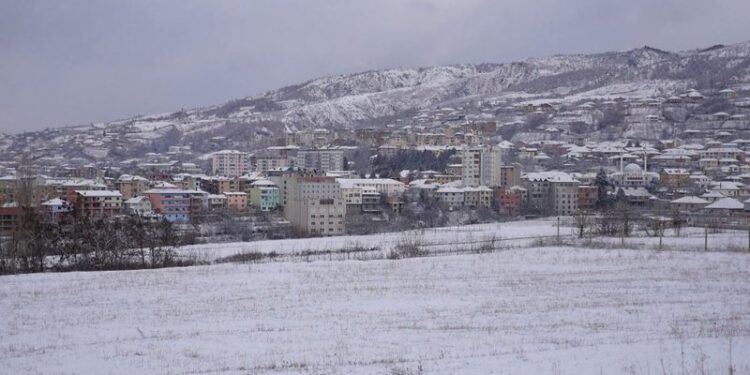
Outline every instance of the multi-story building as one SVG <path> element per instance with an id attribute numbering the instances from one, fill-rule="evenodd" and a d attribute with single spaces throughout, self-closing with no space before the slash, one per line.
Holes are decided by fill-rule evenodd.
<path id="1" fill-rule="evenodd" d="M 0 234 L 7 235 L 13 232 L 17 228 L 19 220 L 20 214 L 20 207 L 14 202 L 10 202 L 0 205 Z"/>
<path id="2" fill-rule="evenodd" d="M 568 215 L 575 213 L 578 209 L 578 190 L 579 182 L 566 173 L 557 171 L 551 171 L 547 172 L 529 173 L 523 177 L 523 181 L 528 191 L 528 201 L 529 207 L 538 211 L 543 214 Z"/>
<path id="3" fill-rule="evenodd" d="M 488 208 L 492 206 L 493 196 L 492 189 L 486 186 L 478 186 L 476 187 L 464 187 L 464 206 L 472 208 Z"/>
<path id="4" fill-rule="evenodd" d="M 127 214 L 137 216 L 148 216 L 153 213 L 152 206 L 150 200 L 145 196 L 138 196 L 127 199 L 123 203 L 124 209 Z"/>
<path id="5" fill-rule="evenodd" d="M 122 195 L 119 191 L 101 190 L 84 190 L 82 191 L 76 191 L 77 197 L 74 204 L 76 214 L 83 217 L 100 218 L 111 217 L 121 213 L 122 207 Z"/>
<path id="6" fill-rule="evenodd" d="M 436 183 L 441 184 L 445 184 L 461 180 L 461 176 L 459 175 L 445 174 L 435 174 L 437 175 L 433 175 L 430 179 Z"/>
<path id="7" fill-rule="evenodd" d="M 497 208 L 500 213 L 511 216 L 519 215 L 526 199 L 527 190 L 520 186 L 516 185 L 506 189 L 499 187 L 495 189 L 495 199 L 497 203 Z"/>
<path id="8" fill-rule="evenodd" d="M 659 174 L 660 184 L 667 187 L 674 188 L 681 188 L 686 187 L 691 183 L 690 177 L 690 173 L 688 169 L 682 168 L 663 168 Z"/>
<path id="9" fill-rule="evenodd" d="M 223 150 L 213 154 L 212 159 L 212 170 L 214 175 L 229 176 L 238 177 L 244 174 L 247 170 L 249 158 L 249 154 L 234 150 Z"/>
<path id="10" fill-rule="evenodd" d="M 493 190 L 485 186 L 472 187 L 454 186 L 444 186 L 437 189 L 435 195 L 439 202 L 451 209 L 463 207 L 475 208 L 484 207 L 491 207 L 493 199 Z"/>
<path id="11" fill-rule="evenodd" d="M 91 180 L 49 180 L 47 183 L 48 197 L 58 197 L 67 201 L 73 206 L 75 207 L 75 202 L 78 197 L 77 191 L 92 190 L 105 190 L 108 188 L 104 184 Z"/>
<path id="12" fill-rule="evenodd" d="M 200 189 L 201 181 L 202 180 L 201 175 L 185 174 L 178 174 L 173 177 L 172 182 L 175 186 L 185 190 L 196 190 Z M 205 177 L 205 175 L 202 176 Z"/>
<path id="13" fill-rule="evenodd" d="M 295 175 L 285 179 L 286 187 L 286 202 L 284 208 L 284 215 L 289 222 L 304 233 L 317 234 L 328 236 L 345 234 L 345 224 L 346 206 L 342 197 L 340 186 L 334 177 L 330 177 L 311 175 Z"/>
<path id="14" fill-rule="evenodd" d="M 234 192 L 239 191 L 239 179 L 235 177 L 215 176 L 204 178 L 200 179 L 200 189 L 208 192 L 214 194 L 222 194 L 228 192 Z"/>
<path id="15" fill-rule="evenodd" d="M 391 207 L 398 206 L 403 202 L 403 197 L 406 190 L 406 185 L 398 180 L 378 178 L 373 179 L 353 178 L 338 178 L 337 181 L 341 187 L 342 195 L 349 209 L 360 209 L 364 212 L 380 212 L 382 203 L 387 202 Z"/>
<path id="16" fill-rule="evenodd" d="M 511 187 L 521 185 L 521 166 L 517 163 L 506 165 L 500 165 L 500 187 L 507 189 Z"/>
<path id="17" fill-rule="evenodd" d="M 249 200 L 248 204 L 253 207 L 260 209 L 262 211 L 270 211 L 279 206 L 280 200 L 280 189 L 270 180 L 263 179 L 252 182 L 249 191 Z"/>
<path id="18" fill-rule="evenodd" d="M 225 192 L 223 193 L 227 198 L 227 208 L 232 211 L 242 211 L 246 209 L 248 204 L 247 195 L 245 192 Z"/>
<path id="19" fill-rule="evenodd" d="M 360 207 L 362 212 L 373 213 L 378 213 L 382 211 L 382 198 L 381 194 L 374 190 L 370 188 L 366 188 L 361 191 L 361 205 Z"/>
<path id="20" fill-rule="evenodd" d="M 700 150 L 700 157 L 710 159 L 720 159 L 729 158 L 741 161 L 745 161 L 745 152 L 739 148 L 733 147 L 712 147 L 705 150 Z"/>
<path id="21" fill-rule="evenodd" d="M 377 192 L 385 196 L 399 196 L 403 195 L 406 189 L 406 185 L 399 181 L 393 179 L 381 178 L 365 179 L 367 178 L 339 178 L 335 180 L 340 184 L 342 188 L 358 188 L 363 189 L 368 188 Z"/>
<path id="22" fill-rule="evenodd" d="M 492 187 L 501 186 L 502 182 L 501 175 L 502 155 L 502 151 L 499 147 L 491 146 L 484 146 L 480 147 L 465 147 L 462 153 L 462 181 L 465 186 L 485 186 Z"/>
<path id="23" fill-rule="evenodd" d="M 227 208 L 227 197 L 222 194 L 210 194 L 207 196 L 208 202 L 208 209 L 212 211 L 222 211 Z"/>
<path id="24" fill-rule="evenodd" d="M 435 192 L 435 196 L 440 203 L 451 209 L 459 207 L 463 207 L 465 198 L 464 189 L 460 187 L 446 186 L 438 188 Z"/>
<path id="25" fill-rule="evenodd" d="M 134 197 L 141 195 L 145 191 L 149 189 L 150 180 L 139 176 L 129 175 L 121 175 L 115 183 L 116 188 L 121 192 L 124 201 Z"/>
<path id="26" fill-rule="evenodd" d="M 344 169 L 344 151 L 337 149 L 328 149 L 323 148 L 317 149 L 302 150 L 298 151 L 295 161 L 295 167 L 311 170 L 315 170 L 322 173 L 329 171 L 339 171 Z"/>
<path id="27" fill-rule="evenodd" d="M 32 176 L 23 178 L 23 184 L 19 176 L 8 176 L 0 177 L 0 203 L 4 203 L 17 202 L 26 200 L 28 205 L 34 206 L 38 206 L 42 201 L 51 197 L 57 196 L 56 189 L 48 189 L 47 182 L 42 176 Z M 22 185 L 30 189 L 27 194 L 23 194 L 18 190 Z"/>
<path id="28" fill-rule="evenodd" d="M 61 218 L 71 213 L 72 212 L 72 208 L 68 202 L 63 200 L 59 198 L 54 198 L 41 203 L 41 212 L 44 219 L 50 222 L 59 222 Z"/>
<path id="29" fill-rule="evenodd" d="M 204 192 L 193 190 L 169 189 L 153 189 L 143 192 L 150 200 L 154 212 L 162 215 L 167 220 L 171 222 L 190 222 L 192 218 L 201 213 L 203 206 L 203 198 Z"/>
<path id="30" fill-rule="evenodd" d="M 598 188 L 595 186 L 580 185 L 582 186 L 578 186 L 577 195 L 578 209 L 583 210 L 591 210 L 595 208 L 596 202 L 598 198 Z"/>
<path id="31" fill-rule="evenodd" d="M 288 158 L 276 155 L 270 155 L 266 156 L 256 156 L 255 161 L 254 172 L 266 172 L 271 170 L 275 170 L 288 167 L 290 164 Z"/>

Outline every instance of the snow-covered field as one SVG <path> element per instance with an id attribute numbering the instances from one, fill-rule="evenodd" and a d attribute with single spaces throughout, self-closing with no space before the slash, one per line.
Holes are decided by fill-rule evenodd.
<path id="1" fill-rule="evenodd" d="M 436 228 L 403 232 L 329 237 L 321 237 L 294 239 L 199 245 L 186 246 L 179 248 L 179 252 L 184 255 L 192 255 L 204 260 L 213 260 L 241 253 L 253 252 L 264 253 L 292 254 L 306 252 L 334 251 L 358 246 L 363 247 L 378 247 L 384 251 L 388 251 L 404 239 L 417 237 L 426 244 L 449 244 L 453 242 L 480 241 L 495 238 L 516 246 L 530 243 L 534 237 L 557 235 L 557 219 L 543 219 L 507 222 Z M 571 234 L 571 228 L 562 227 L 561 235 Z"/>
<path id="2" fill-rule="evenodd" d="M 528 247 L 542 240 L 555 240 L 558 232 L 556 217 L 530 220 L 436 228 L 402 232 L 331 237 L 322 237 L 184 246 L 178 249 L 179 254 L 203 261 L 211 261 L 243 253 L 258 253 L 295 254 L 334 251 L 356 248 L 378 248 L 382 258 L 397 245 L 405 241 L 418 240 L 423 246 L 425 251 L 430 253 L 461 252 L 478 246 L 483 242 L 495 241 L 495 247 L 507 249 Z M 670 229 L 666 230 L 662 240 L 662 249 L 686 251 L 704 251 L 704 228 L 683 228 L 679 234 Z M 748 232 L 725 230 L 717 233 L 709 233 L 708 251 L 744 250 L 748 251 Z M 596 237 L 592 239 L 608 247 L 613 246 L 642 249 L 659 249 L 659 237 L 648 237 L 643 231 L 636 231 L 633 236 L 623 239 L 615 237 Z M 560 235 L 563 240 L 585 243 L 588 240 L 578 240 L 571 218 L 562 218 L 560 228 Z"/>
<path id="3" fill-rule="evenodd" d="M 246 265 L 232 264 L 140 271 L 42 274 L 0 277 L 0 372 L 11 374 L 43 373 L 118 374 L 263 374 L 473 374 L 494 373 L 517 374 L 727 374 L 731 352 L 736 375 L 750 372 L 750 256 L 742 253 L 546 248 L 528 248 L 491 253 L 418 258 L 401 260 L 286 262 Z"/>

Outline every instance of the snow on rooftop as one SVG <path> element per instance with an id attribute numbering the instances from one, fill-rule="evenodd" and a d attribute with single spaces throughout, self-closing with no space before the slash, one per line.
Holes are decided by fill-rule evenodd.
<path id="1" fill-rule="evenodd" d="M 277 186 L 275 183 L 267 179 L 261 179 L 251 183 L 251 186 Z"/>
<path id="2" fill-rule="evenodd" d="M 42 203 L 42 205 L 47 206 L 58 206 L 65 205 L 68 203 L 67 202 L 59 198 L 55 198 L 51 199 Z"/>
<path id="3" fill-rule="evenodd" d="M 682 204 L 706 204 L 710 203 L 708 201 L 695 196 L 686 196 L 681 198 L 677 199 L 671 201 L 671 203 Z"/>
<path id="4" fill-rule="evenodd" d="M 385 178 L 374 178 L 370 179 L 366 178 L 336 178 L 336 181 L 340 184 L 342 188 L 350 188 L 363 185 L 389 185 L 404 186 L 405 184 L 399 181 L 391 179 Z"/>
<path id="5" fill-rule="evenodd" d="M 77 190 L 76 193 L 84 197 L 120 197 L 123 195 L 119 191 L 103 190 Z"/>
<path id="6" fill-rule="evenodd" d="M 558 171 L 546 171 L 544 172 L 534 172 L 525 174 L 524 178 L 530 181 L 540 181 L 563 182 L 578 182 L 569 174 L 564 172 Z"/>
<path id="7" fill-rule="evenodd" d="M 744 204 L 738 200 L 730 197 L 726 197 L 718 200 L 715 202 L 705 207 L 706 209 L 729 210 L 737 210 L 744 209 Z"/>

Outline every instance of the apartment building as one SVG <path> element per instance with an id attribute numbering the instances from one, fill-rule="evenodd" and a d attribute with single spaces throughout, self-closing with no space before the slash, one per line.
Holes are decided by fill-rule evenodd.
<path id="1" fill-rule="evenodd" d="M 262 211 L 270 211 L 279 206 L 280 200 L 280 189 L 270 180 L 263 179 L 261 180 L 257 180 L 250 184 L 250 188 L 248 191 L 249 200 L 248 204 L 253 207 L 257 208 Z"/>
<path id="2" fill-rule="evenodd" d="M 270 170 L 277 170 L 277 169 L 289 167 L 290 163 L 288 158 L 276 155 L 271 155 L 267 156 L 257 156 L 255 159 L 254 172 L 266 172 Z"/>
<path id="3" fill-rule="evenodd" d="M 150 216 L 153 212 L 151 203 L 146 196 L 137 196 L 128 199 L 123 202 L 124 209 L 127 214 L 138 216 Z"/>
<path id="4" fill-rule="evenodd" d="M 63 200 L 59 198 L 54 198 L 41 203 L 41 213 L 45 220 L 51 222 L 59 222 L 61 218 L 71 213 L 72 212 L 72 208 L 68 202 Z"/>
<path id="5" fill-rule="evenodd" d="M 714 147 L 699 151 L 701 159 L 720 159 L 729 158 L 734 159 L 740 161 L 744 161 L 746 156 L 745 151 L 735 147 Z"/>
<path id="6" fill-rule="evenodd" d="M 506 165 L 500 165 L 500 184 L 499 186 L 505 189 L 508 189 L 514 186 L 517 186 L 521 184 L 521 166 L 517 163 Z"/>
<path id="7" fill-rule="evenodd" d="M 340 184 L 342 188 L 351 188 L 370 189 L 386 196 L 399 196 L 403 195 L 406 189 L 406 185 L 399 181 L 393 179 L 381 178 L 365 179 L 367 178 L 339 178 L 335 180 Z"/>
<path id="8" fill-rule="evenodd" d="M 52 180 L 47 182 L 48 193 L 50 197 L 58 197 L 67 201 L 74 206 L 78 196 L 77 192 L 87 190 L 98 190 L 102 191 L 107 189 L 106 185 L 93 180 Z"/>
<path id="9" fill-rule="evenodd" d="M 208 211 L 224 211 L 227 207 L 227 197 L 222 194 L 210 194 L 207 196 L 208 202 Z"/>
<path id="10" fill-rule="evenodd" d="M 501 171 L 502 161 L 502 151 L 499 147 L 493 146 L 484 146 L 480 147 L 467 147 L 462 150 L 462 181 L 465 186 L 483 186 L 494 187 L 502 185 Z"/>
<path id="11" fill-rule="evenodd" d="M 150 181 L 143 177 L 131 175 L 121 175 L 115 182 L 116 189 L 121 192 L 123 200 L 127 200 L 134 197 L 141 195 L 145 191 L 149 189 Z"/>
<path id="12" fill-rule="evenodd" d="M 582 210 L 591 210 L 595 208 L 598 197 L 598 188 L 595 186 L 590 186 L 582 185 L 578 186 L 577 193 L 578 208 Z"/>
<path id="13" fill-rule="evenodd" d="M 493 198 L 493 190 L 486 186 L 478 186 L 476 187 L 464 187 L 464 206 L 472 208 L 488 208 L 492 206 Z"/>
<path id="14" fill-rule="evenodd" d="M 292 225 L 305 233 L 328 236 L 345 234 L 345 224 L 346 206 L 342 197 L 341 188 L 334 177 L 310 175 L 298 175 L 286 177 L 286 202 L 284 208 L 284 214 L 286 218 Z"/>
<path id="15" fill-rule="evenodd" d="M 76 214 L 83 217 L 100 218 L 111 217 L 121 213 L 122 207 L 122 195 L 119 191 L 103 190 L 85 190 L 76 192 L 77 197 L 74 205 Z"/>
<path id="16" fill-rule="evenodd" d="M 659 175 L 660 185 L 673 188 L 679 188 L 686 187 L 691 183 L 690 175 L 691 177 L 690 171 L 684 168 L 664 168 L 660 171 Z"/>
<path id="17" fill-rule="evenodd" d="M 227 199 L 227 208 L 232 211 L 241 211 L 245 210 L 248 204 L 247 195 L 245 192 L 224 192 L 223 195 L 225 195 Z"/>
<path id="18" fill-rule="evenodd" d="M 437 189 L 435 195 L 436 199 L 450 209 L 465 207 L 475 208 L 484 207 L 488 208 L 492 206 L 493 194 L 493 190 L 485 186 L 472 187 L 450 186 L 444 186 Z"/>
<path id="19" fill-rule="evenodd" d="M 295 166 L 299 168 L 318 171 L 322 173 L 329 171 L 339 171 L 344 169 L 344 151 L 337 149 L 311 149 L 298 151 L 295 160 Z"/>
<path id="20" fill-rule="evenodd" d="M 566 173 L 557 171 L 550 171 L 548 172 L 528 173 L 523 178 L 523 182 L 528 192 L 528 201 L 529 207 L 538 211 L 543 214 L 566 215 L 570 215 L 574 213 L 578 210 L 578 190 L 579 182 Z"/>
<path id="21" fill-rule="evenodd" d="M 498 212 L 511 216 L 515 216 L 520 214 L 526 199 L 527 190 L 517 185 L 507 189 L 501 188 L 496 188 L 494 191 Z"/>
<path id="22" fill-rule="evenodd" d="M 249 164 L 249 154 L 234 150 L 223 150 L 213 154 L 212 159 L 212 171 L 214 175 L 228 176 L 233 177 L 239 177 L 245 173 Z"/>
<path id="23" fill-rule="evenodd" d="M 204 195 L 207 200 L 208 195 L 204 192 L 193 190 L 171 189 L 152 189 L 143 193 L 148 197 L 154 211 L 159 214 L 163 215 L 165 219 L 171 222 L 190 222 L 192 218 L 202 212 Z"/>

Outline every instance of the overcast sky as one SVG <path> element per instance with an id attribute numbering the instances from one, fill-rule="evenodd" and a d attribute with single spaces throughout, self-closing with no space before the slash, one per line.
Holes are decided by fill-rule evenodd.
<path id="1" fill-rule="evenodd" d="M 649 45 L 674 51 L 750 40 L 750 0 L 454 0 L 257 0 L 235 1 L 146 0 L 142 1 L 0 0 L 0 132 L 13 133 L 50 127 L 111 120 L 139 114 L 147 114 L 215 104 L 320 76 L 391 67 L 458 63 L 505 62 L 560 53 L 596 52 L 628 49 Z"/>

